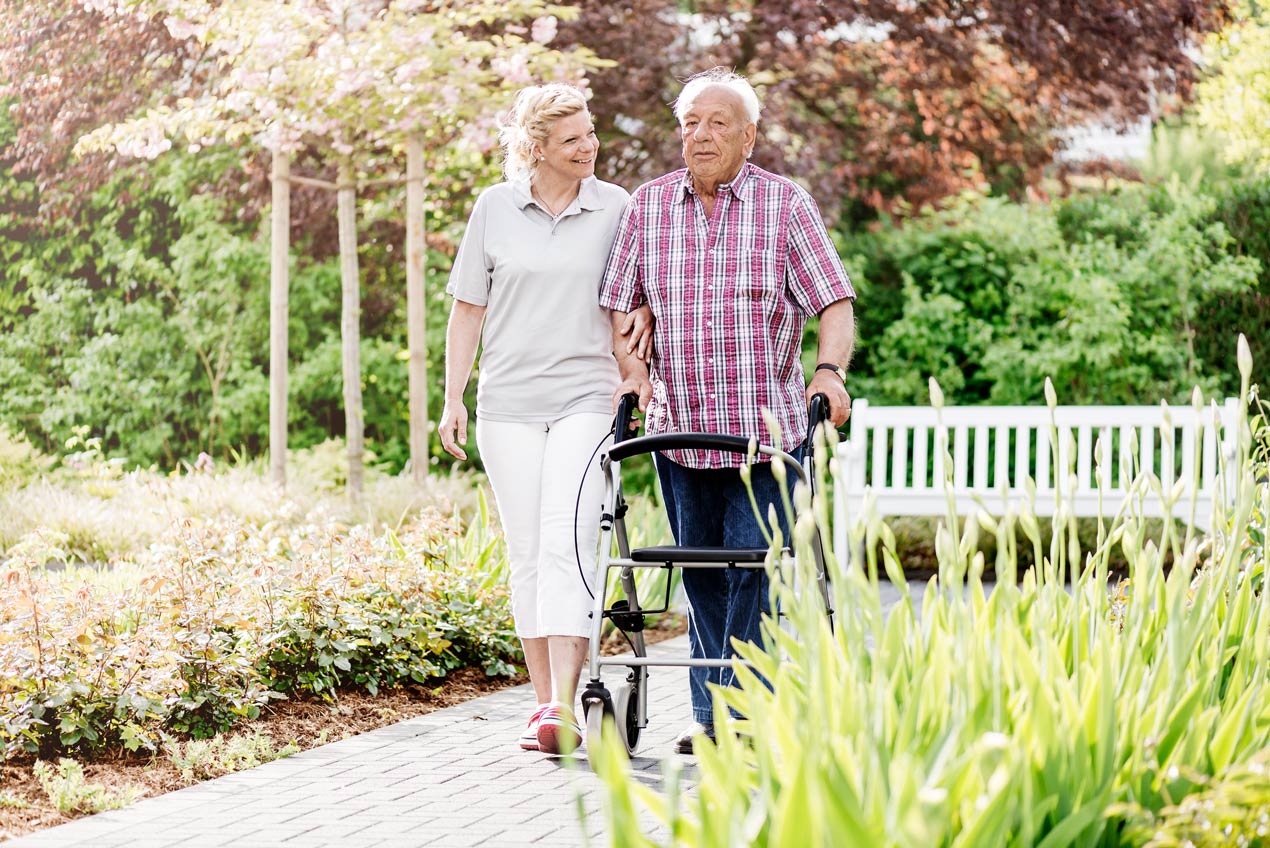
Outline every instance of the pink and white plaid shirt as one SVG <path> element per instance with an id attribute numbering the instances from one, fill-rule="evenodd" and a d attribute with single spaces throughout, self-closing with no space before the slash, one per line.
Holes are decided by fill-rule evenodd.
<path id="1" fill-rule="evenodd" d="M 759 411 L 768 407 L 781 425 L 783 450 L 794 450 L 806 435 L 807 415 L 800 346 L 806 319 L 845 297 L 855 299 L 855 292 L 810 195 L 796 183 L 746 163 L 733 182 L 718 189 L 713 217 L 708 219 L 685 168 L 637 188 L 625 210 L 600 288 L 601 306 L 627 312 L 648 301 L 656 320 L 651 364 L 653 395 L 644 424 L 648 434 L 696 431 L 758 438 L 761 443 L 772 443 Z M 744 457 L 717 451 L 667 451 L 669 459 L 689 468 L 723 468 L 744 465 Z"/>

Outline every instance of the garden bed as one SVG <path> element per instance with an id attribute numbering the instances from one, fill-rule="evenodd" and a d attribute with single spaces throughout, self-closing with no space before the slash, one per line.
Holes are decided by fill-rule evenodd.
<path id="1" fill-rule="evenodd" d="M 220 739 L 266 738 L 263 753 L 258 745 L 255 753 L 288 755 L 433 712 L 510 687 L 529 683 L 526 675 L 491 677 L 478 668 L 465 668 L 452 672 L 434 685 L 413 684 L 383 691 L 374 696 L 354 690 L 340 692 L 334 703 L 312 698 L 282 700 L 271 703 L 257 720 L 246 722 Z M 140 791 L 138 799 L 153 797 L 237 770 L 222 758 L 213 757 L 192 776 L 183 772 L 171 756 L 140 754 L 118 747 L 81 763 L 85 782 L 99 784 L 107 794 L 120 798 L 130 791 Z M 0 764 L 0 840 L 8 840 L 92 814 L 90 810 L 60 811 L 32 771 L 36 758 L 25 755 Z M 686 620 L 678 614 L 662 615 L 643 632 L 649 645 L 686 633 Z M 629 650 L 619 633 L 611 633 L 603 643 L 602 652 L 609 656 Z M 185 739 L 183 749 L 188 758 L 189 742 Z"/>

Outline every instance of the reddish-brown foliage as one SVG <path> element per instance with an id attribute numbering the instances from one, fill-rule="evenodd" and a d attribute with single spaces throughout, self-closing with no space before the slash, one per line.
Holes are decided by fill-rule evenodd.
<path id="1" fill-rule="evenodd" d="M 671 0 L 629 0 L 617 6 L 601 0 L 583 0 L 584 17 L 565 33 L 621 65 L 593 76 L 594 106 L 610 144 L 605 167 L 626 184 L 680 166 L 669 103 L 678 88 L 677 80 L 717 63 L 732 67 L 763 84 L 765 138 L 754 155 L 758 163 L 809 181 L 828 215 L 855 205 L 885 211 L 932 202 L 972 187 L 1018 195 L 1035 186 L 1060 145 L 1054 130 L 1093 119 L 1120 123 L 1150 112 L 1161 99 L 1189 93 L 1196 71 L 1186 47 L 1226 18 L 1223 0 L 1011 0 L 903 2 L 892 0 L 703 0 L 691 4 L 691 19 Z"/>
<path id="2" fill-rule="evenodd" d="M 593 75 L 594 106 L 606 144 L 602 173 L 627 187 L 681 165 L 670 105 L 682 77 L 715 64 L 731 65 L 760 83 L 766 107 L 756 162 L 809 182 L 828 216 L 894 212 L 976 187 L 1017 195 L 1036 185 L 1060 144 L 1054 130 L 1091 119 L 1122 122 L 1152 111 L 1160 101 L 1189 92 L 1196 71 L 1186 48 L 1226 19 L 1226 0 L 981 0 L 698 0 L 685 6 L 674 0 L 580 0 L 581 19 L 562 27 L 555 46 L 583 43 L 619 65 Z M 0 0 L 0 73 L 12 105 L 18 137 L 5 157 L 20 171 L 37 176 L 45 213 L 98 184 L 120 164 L 104 157 L 73 161 L 68 152 L 77 136 L 103 123 L 121 120 L 153 102 L 196 91 L 211 69 L 156 21 L 101 15 L 58 0 Z M 264 161 L 257 156 L 246 171 L 211 189 L 238 197 L 243 215 L 253 215 L 267 199 Z M 315 197 L 292 212 L 297 230 L 330 217 L 329 198 Z"/>

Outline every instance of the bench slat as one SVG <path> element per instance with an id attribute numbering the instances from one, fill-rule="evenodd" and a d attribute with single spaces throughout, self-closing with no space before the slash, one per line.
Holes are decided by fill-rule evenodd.
<path id="1" fill-rule="evenodd" d="M 928 440 L 931 436 L 928 428 L 924 426 L 913 427 L 914 456 L 913 463 L 913 488 L 919 490 L 924 490 L 928 488 L 927 478 L 928 474 Z"/>
<path id="2" fill-rule="evenodd" d="M 874 428 L 870 434 L 872 441 L 872 484 L 875 489 L 880 489 L 886 487 L 886 470 L 887 466 L 886 459 L 887 437 L 888 432 L 887 428 Z"/>
<path id="3" fill-rule="evenodd" d="M 1077 431 L 1078 446 L 1077 450 L 1076 489 L 1079 491 L 1093 488 L 1092 431 L 1091 427 L 1079 427 Z"/>
<path id="4" fill-rule="evenodd" d="M 1174 483 L 1175 475 L 1174 471 L 1175 449 L 1175 429 L 1161 424 L 1160 428 L 1161 455 L 1159 476 L 1165 492 L 1169 491 Z"/>
<path id="5" fill-rule="evenodd" d="M 1050 489 L 1050 469 L 1051 465 L 1050 452 L 1050 429 L 1045 426 L 1037 426 L 1036 431 L 1036 455 L 1035 480 L 1037 488 L 1042 491 Z"/>
<path id="6" fill-rule="evenodd" d="M 1074 461 L 1074 437 L 1070 427 L 1060 426 L 1057 430 L 1057 455 L 1058 459 L 1053 487 L 1065 495 L 1070 494 L 1069 479 Z"/>
<path id="7" fill-rule="evenodd" d="M 1182 442 L 1182 458 L 1181 479 L 1186 480 L 1189 486 L 1196 478 L 1196 440 L 1201 437 L 1200 431 L 1190 432 L 1184 431 L 1180 431 Z"/>
<path id="8" fill-rule="evenodd" d="M 998 490 L 1009 487 L 1009 444 L 1010 428 L 1003 426 L 994 427 L 996 440 L 995 453 L 995 460 L 993 488 Z"/>
<path id="9" fill-rule="evenodd" d="M 941 492 L 944 488 L 946 476 L 945 471 L 945 460 L 951 448 L 948 431 L 943 428 L 935 428 L 932 488 Z"/>
<path id="10" fill-rule="evenodd" d="M 967 484 L 968 466 L 968 449 L 969 435 L 967 426 L 962 425 L 955 428 L 954 449 L 953 455 L 954 459 L 954 473 L 953 482 L 955 487 L 959 489 L 965 488 Z"/>
<path id="11" fill-rule="evenodd" d="M 1203 436 L 1201 470 L 1201 491 L 1210 491 L 1217 474 L 1217 438 L 1216 429 L 1211 423 L 1205 425 L 1203 429 Z"/>
<path id="12" fill-rule="evenodd" d="M 893 433 L 893 442 L 891 476 L 891 485 L 895 488 L 908 488 L 909 484 L 907 477 L 909 468 L 907 441 L 908 427 L 895 427 Z"/>
<path id="13" fill-rule="evenodd" d="M 1143 426 L 1139 432 L 1139 466 L 1140 472 L 1158 476 L 1158 469 L 1154 455 L 1154 445 L 1156 430 L 1155 426 Z"/>
<path id="14" fill-rule="evenodd" d="M 1135 459 L 1131 451 L 1131 434 L 1136 434 L 1135 428 L 1130 426 L 1123 426 L 1118 428 L 1119 438 L 1119 449 L 1118 488 L 1123 491 L 1127 491 L 1131 484 L 1134 476 L 1134 467 Z"/>
<path id="15" fill-rule="evenodd" d="M 1095 453 L 1097 460 L 1095 468 L 1094 488 L 1106 491 L 1114 489 L 1113 444 L 1113 429 L 1105 426 L 1099 429 L 1098 435 L 1095 445 Z"/>
<path id="16" fill-rule="evenodd" d="M 988 427 L 980 425 L 974 429 L 973 453 L 974 457 L 974 487 L 979 490 L 984 491 L 988 489 L 989 434 Z"/>

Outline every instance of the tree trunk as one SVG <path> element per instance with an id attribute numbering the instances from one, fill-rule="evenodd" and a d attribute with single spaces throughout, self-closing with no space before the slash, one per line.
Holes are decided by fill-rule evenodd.
<path id="1" fill-rule="evenodd" d="M 425 240 L 423 173 L 423 143 L 421 137 L 414 135 L 407 142 L 406 252 L 407 338 L 409 353 L 409 442 L 412 477 L 419 484 L 425 480 L 429 467 L 429 423 L 427 407 Z"/>
<path id="2" fill-rule="evenodd" d="M 360 302 L 356 223 L 356 190 L 351 162 L 340 166 L 338 184 L 338 224 L 342 289 L 342 314 L 341 329 L 343 356 L 343 390 L 345 409 L 347 455 L 349 462 L 347 488 L 353 500 L 360 500 L 363 492 L 363 460 L 364 444 L 360 357 Z"/>
<path id="3" fill-rule="evenodd" d="M 280 487 L 286 484 L 288 396 L 288 274 L 290 211 L 289 157 L 284 153 L 276 149 L 273 154 L 272 172 L 271 258 L 270 307 L 270 377 L 269 430 L 270 472 L 271 480 Z"/>

